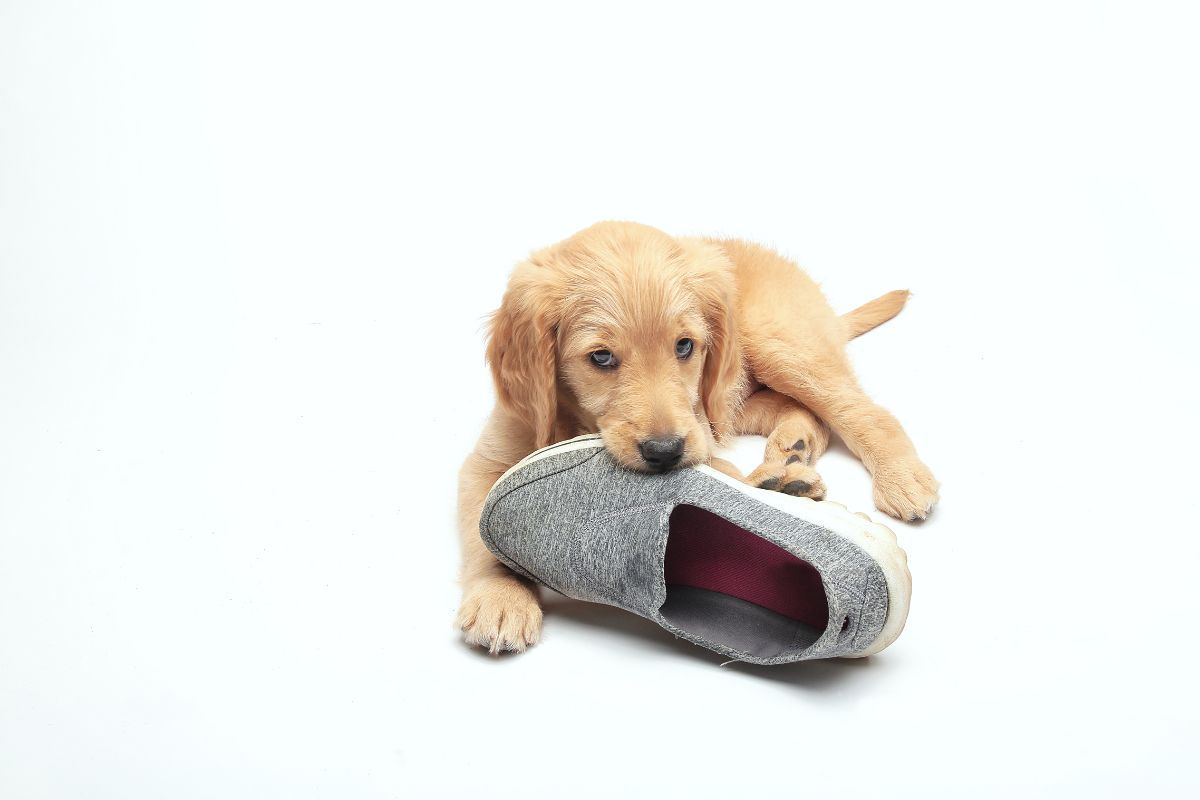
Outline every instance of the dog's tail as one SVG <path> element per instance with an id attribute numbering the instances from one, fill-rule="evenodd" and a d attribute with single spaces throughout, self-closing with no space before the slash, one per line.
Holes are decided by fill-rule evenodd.
<path id="1" fill-rule="evenodd" d="M 853 339 L 891 319 L 901 311 L 910 295 L 909 290 L 895 290 L 871 301 L 841 316 L 846 332 L 847 340 Z"/>

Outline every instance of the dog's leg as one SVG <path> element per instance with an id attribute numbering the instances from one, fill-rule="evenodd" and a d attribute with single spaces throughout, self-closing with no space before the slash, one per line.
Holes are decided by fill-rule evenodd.
<path id="1" fill-rule="evenodd" d="M 457 621 L 468 643 L 486 648 L 494 654 L 507 650 L 521 652 L 539 640 L 542 623 L 542 614 L 535 586 L 500 563 L 486 548 L 479 536 L 479 519 L 488 491 L 505 471 L 534 448 L 517 444 L 527 437 L 511 422 L 494 413 L 476 447 L 464 463 L 459 476 L 459 523 L 463 562 L 461 576 L 463 595 Z"/>
<path id="2" fill-rule="evenodd" d="M 742 482 L 747 482 L 746 476 L 734 465 L 730 462 L 720 457 L 711 457 L 707 463 L 711 467 L 728 476 Z"/>
<path id="3" fill-rule="evenodd" d="M 744 480 L 751 485 L 795 495 L 823 499 L 825 492 L 823 481 L 812 466 L 825 451 L 829 440 L 828 428 L 810 412 L 792 398 L 773 390 L 764 388 L 751 395 L 743 406 L 735 422 L 735 429 L 740 434 L 754 434 L 768 437 L 763 463 Z"/>
<path id="4" fill-rule="evenodd" d="M 782 349 L 766 362 L 758 377 L 762 382 L 797 399 L 831 426 L 869 471 L 874 481 L 874 501 L 879 509 L 902 520 L 915 521 L 926 518 L 937 499 L 938 483 L 928 468 L 918 457 L 911 441 L 895 417 L 870 399 L 860 387 L 845 358 L 827 357 L 807 363 L 798 362 L 793 352 Z"/>
<path id="5" fill-rule="evenodd" d="M 737 264 L 743 343 L 750 369 L 758 382 L 797 401 L 831 427 L 864 464 L 874 478 L 874 498 L 878 509 L 904 520 L 924 519 L 936 501 L 938 483 L 918 457 L 912 443 L 894 416 L 872 402 L 857 383 L 845 352 L 846 335 L 862 332 L 837 317 L 815 282 L 789 261 L 765 248 L 745 242 L 726 241 L 721 244 Z"/>

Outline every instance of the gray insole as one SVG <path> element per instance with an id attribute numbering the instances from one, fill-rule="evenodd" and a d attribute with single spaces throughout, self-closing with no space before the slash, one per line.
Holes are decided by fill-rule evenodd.
<path id="1" fill-rule="evenodd" d="M 823 631 L 753 603 L 725 594 L 709 590 L 676 584 L 668 586 L 666 601 L 660 610 L 665 618 L 678 627 L 701 638 L 727 646 L 757 657 L 773 657 L 787 650 L 807 647 L 817 640 Z"/>

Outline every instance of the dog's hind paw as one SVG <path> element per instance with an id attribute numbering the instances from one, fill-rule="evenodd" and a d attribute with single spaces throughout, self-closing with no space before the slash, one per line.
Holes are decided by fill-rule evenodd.
<path id="1" fill-rule="evenodd" d="M 925 464 L 914 458 L 901 462 L 887 465 L 878 469 L 874 477 L 874 500 L 878 509 L 898 519 L 909 522 L 916 522 L 927 519 L 938 499 L 939 483 Z"/>

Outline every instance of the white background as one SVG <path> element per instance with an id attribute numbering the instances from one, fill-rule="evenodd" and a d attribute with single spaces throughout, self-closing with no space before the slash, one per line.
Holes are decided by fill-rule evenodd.
<path id="1" fill-rule="evenodd" d="M 1200 163 L 1198 15 L 1191 4 L 779 4 L 582 4 L 206 3 L 0 2 L 0 794 L 7 798 L 583 797 L 904 796 L 1196 796 L 1197 725 L 1196 321 Z M 800 261 L 843 311 L 895 287 L 915 292 L 903 315 L 850 347 L 866 388 L 900 417 L 944 486 L 942 503 L 925 526 L 895 526 L 910 555 L 915 591 L 908 631 L 879 658 L 767 668 L 728 665 L 625 613 L 550 597 L 543 644 L 523 656 L 493 659 L 465 648 L 450 625 L 456 606 L 455 473 L 492 403 L 480 323 L 498 303 L 509 268 L 526 253 L 602 218 L 637 219 L 676 233 L 727 234 L 768 242 Z M 869 479 L 841 448 L 820 462 L 832 499 L 869 510 Z M 736 459 L 752 468 L 760 443 L 745 441 Z"/>

